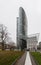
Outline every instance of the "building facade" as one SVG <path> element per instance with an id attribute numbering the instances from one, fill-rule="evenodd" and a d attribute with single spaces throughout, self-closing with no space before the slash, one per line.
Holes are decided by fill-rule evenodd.
<path id="1" fill-rule="evenodd" d="M 21 50 L 26 48 L 27 44 L 27 21 L 25 12 L 23 8 L 21 6 L 19 9 L 19 17 L 17 17 L 17 45 L 18 49 L 22 49 Z"/>
<path id="2" fill-rule="evenodd" d="M 27 49 L 32 50 L 37 50 L 38 40 L 39 34 L 37 35 L 34 34 L 32 37 L 32 35 L 28 36 L 27 41 Z"/>

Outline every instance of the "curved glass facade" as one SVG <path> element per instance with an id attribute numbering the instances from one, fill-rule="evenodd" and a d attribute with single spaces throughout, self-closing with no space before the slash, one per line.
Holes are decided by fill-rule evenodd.
<path id="1" fill-rule="evenodd" d="M 21 6 L 19 9 L 19 17 L 17 17 L 17 46 L 18 48 L 23 50 L 24 49 L 26 48 L 27 44 L 27 39 L 26 41 L 27 35 L 27 24 L 26 15 L 24 10 Z"/>

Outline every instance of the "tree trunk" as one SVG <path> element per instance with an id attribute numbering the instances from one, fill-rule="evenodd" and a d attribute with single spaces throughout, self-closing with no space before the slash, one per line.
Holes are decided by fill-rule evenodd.
<path id="1" fill-rule="evenodd" d="M 2 42 L 2 50 L 6 50 L 4 48 L 4 42 Z"/>

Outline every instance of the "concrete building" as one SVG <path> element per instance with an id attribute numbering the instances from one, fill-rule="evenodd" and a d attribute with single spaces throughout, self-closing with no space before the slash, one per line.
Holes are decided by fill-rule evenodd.
<path id="1" fill-rule="evenodd" d="M 25 12 L 23 8 L 21 6 L 19 9 L 19 17 L 17 17 L 17 45 L 18 49 L 22 49 L 21 50 L 26 48 L 27 44 L 27 21 Z"/>
<path id="2" fill-rule="evenodd" d="M 32 35 L 28 36 L 27 41 L 27 49 L 32 50 L 37 50 L 38 38 L 39 38 L 39 34 L 37 35 L 38 34 L 34 34 L 32 37 Z"/>

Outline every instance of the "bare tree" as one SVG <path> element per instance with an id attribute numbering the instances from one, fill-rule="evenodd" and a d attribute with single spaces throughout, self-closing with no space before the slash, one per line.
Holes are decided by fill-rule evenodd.
<path id="1" fill-rule="evenodd" d="M 0 37 L 2 45 L 2 50 L 6 49 L 4 47 L 4 43 L 5 43 L 8 36 L 7 27 L 2 24 L 0 24 Z"/>

